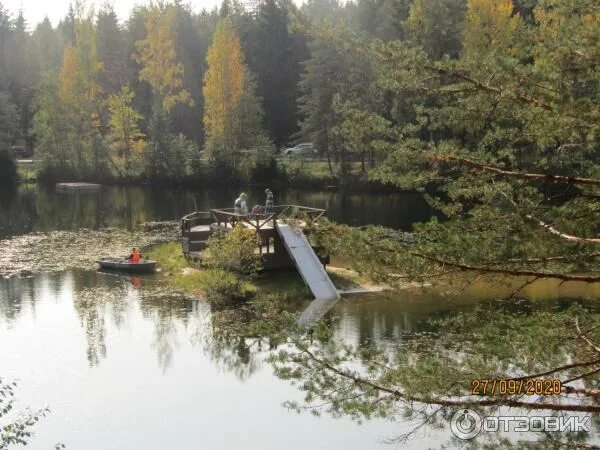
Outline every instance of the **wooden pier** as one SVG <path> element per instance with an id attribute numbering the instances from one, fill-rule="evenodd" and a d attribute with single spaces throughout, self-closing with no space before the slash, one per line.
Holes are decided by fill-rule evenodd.
<path id="1" fill-rule="evenodd" d="M 326 214 L 326 210 L 295 205 L 277 205 L 268 213 L 251 214 L 239 214 L 233 209 L 214 209 L 208 212 L 194 212 L 181 219 L 181 242 L 184 255 L 190 260 L 201 261 L 203 252 L 211 235 L 216 232 L 228 232 L 239 224 L 249 229 L 255 230 L 260 240 L 256 252 L 262 256 L 263 270 L 287 269 L 296 268 L 317 299 L 335 300 L 340 297 L 323 267 L 329 262 L 328 256 L 319 255 L 319 251 L 311 246 L 303 231 L 310 224 L 318 220 Z"/>
<path id="2" fill-rule="evenodd" d="M 187 215 L 181 219 L 181 241 L 183 253 L 187 258 L 198 261 L 202 260 L 202 252 L 210 235 L 216 232 L 225 232 L 229 231 L 238 224 L 256 231 L 260 239 L 260 244 L 257 248 L 257 252 L 262 255 L 264 270 L 283 269 L 294 268 L 294 263 L 285 247 L 277 230 L 276 225 L 278 220 L 293 220 L 298 228 L 303 229 L 310 223 L 317 221 L 326 214 L 326 210 L 295 205 L 280 205 L 273 207 L 271 212 L 258 214 L 240 214 L 235 212 L 233 208 L 213 209 L 207 212 L 195 212 Z M 323 258 L 323 262 L 328 262 L 327 258 Z"/>

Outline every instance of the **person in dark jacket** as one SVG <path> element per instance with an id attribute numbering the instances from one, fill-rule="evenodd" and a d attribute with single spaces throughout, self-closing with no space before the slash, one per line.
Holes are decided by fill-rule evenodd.
<path id="1" fill-rule="evenodd" d="M 266 189 L 265 190 L 266 197 L 265 208 L 265 214 L 269 214 L 273 212 L 274 200 L 272 191 L 268 188 Z"/>

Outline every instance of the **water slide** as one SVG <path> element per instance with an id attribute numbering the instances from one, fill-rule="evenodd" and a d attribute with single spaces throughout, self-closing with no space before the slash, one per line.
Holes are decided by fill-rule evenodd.
<path id="1" fill-rule="evenodd" d="M 279 220 L 275 223 L 277 231 L 303 279 L 312 292 L 316 300 L 323 301 L 331 301 L 338 300 L 340 296 L 328 275 L 323 265 L 313 250 L 306 237 L 301 230 L 295 229 Z"/>

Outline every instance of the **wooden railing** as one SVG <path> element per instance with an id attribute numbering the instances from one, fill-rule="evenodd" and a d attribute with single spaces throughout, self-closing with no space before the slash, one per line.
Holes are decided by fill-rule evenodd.
<path id="1" fill-rule="evenodd" d="M 274 210 L 279 218 L 295 218 L 302 219 L 307 218 L 309 221 L 314 222 L 316 221 L 326 214 L 326 210 L 322 209 L 296 205 L 279 205 L 274 207 Z"/>
<path id="2" fill-rule="evenodd" d="M 246 214 L 236 213 L 234 208 L 216 209 L 212 209 L 211 212 L 217 224 L 225 227 L 229 226 L 234 227 L 237 223 L 242 222 L 255 228 L 257 231 L 267 226 L 274 227 L 275 223 L 278 219 L 301 219 L 313 223 L 325 215 L 327 210 L 296 205 L 278 205 L 273 207 L 271 211 L 254 214 L 250 212 Z"/>
<path id="3" fill-rule="evenodd" d="M 213 221 L 213 215 L 209 212 L 195 212 L 184 216 L 181 220 L 181 229 L 182 233 L 190 232 L 192 227 L 199 225 L 210 225 Z"/>

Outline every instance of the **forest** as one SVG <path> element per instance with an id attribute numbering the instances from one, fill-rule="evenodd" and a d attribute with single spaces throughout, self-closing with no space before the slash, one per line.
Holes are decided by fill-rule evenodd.
<path id="1" fill-rule="evenodd" d="M 506 160 L 522 159 L 532 146 L 561 148 L 560 156 L 590 146 L 572 138 L 570 129 L 591 138 L 597 126 L 584 114 L 595 106 L 590 94 L 597 95 L 595 69 L 598 12 L 594 2 L 515 0 L 361 0 L 343 3 L 327 0 L 311 0 L 300 7 L 286 0 L 262 0 L 251 4 L 225 0 L 218 9 L 196 13 L 184 2 L 156 3 L 136 7 L 123 23 L 108 2 L 97 10 L 78 1 L 55 28 L 48 19 L 38 24 L 28 24 L 20 12 L 8 11 L 0 5 L 0 145 L 31 148 L 41 165 L 41 179 L 94 179 L 122 181 L 177 180 L 298 181 L 301 171 L 310 179 L 317 166 L 277 159 L 280 148 L 300 142 L 313 142 L 329 179 L 369 180 L 403 187 L 405 175 L 399 155 L 417 141 L 441 148 L 451 146 L 476 148 L 484 154 L 507 150 Z M 546 121 L 542 115 L 564 109 L 550 106 L 557 101 L 579 109 L 568 114 L 569 130 L 561 126 L 559 117 Z M 509 110 L 515 101 L 522 113 Z M 547 155 L 546 165 L 559 157 Z M 436 165 L 450 162 L 437 157 Z"/>

